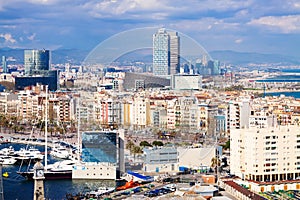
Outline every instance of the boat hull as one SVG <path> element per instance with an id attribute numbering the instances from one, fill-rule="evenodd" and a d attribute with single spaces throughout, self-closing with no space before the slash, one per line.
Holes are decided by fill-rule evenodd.
<path id="1" fill-rule="evenodd" d="M 72 179 L 72 171 L 56 172 L 48 171 L 46 171 L 44 172 L 45 180 L 51 180 L 68 179 Z M 17 173 L 22 176 L 28 180 L 33 180 L 33 177 L 34 173 L 30 171 L 31 172 L 22 172 L 18 171 Z"/>

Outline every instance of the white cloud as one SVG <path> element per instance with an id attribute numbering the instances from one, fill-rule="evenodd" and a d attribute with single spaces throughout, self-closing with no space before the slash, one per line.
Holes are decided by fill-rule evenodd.
<path id="1" fill-rule="evenodd" d="M 300 33 L 300 15 L 289 15 L 287 16 L 269 16 L 263 17 L 256 19 L 251 20 L 248 24 L 253 25 L 261 26 L 264 28 L 268 28 L 272 30 L 273 31 L 284 33 Z"/>
<path id="2" fill-rule="evenodd" d="M 14 29 L 18 26 L 14 25 L 2 25 L 1 27 L 0 25 L 1 28 L 10 29 Z"/>
<path id="3" fill-rule="evenodd" d="M 0 38 L 3 38 L 4 39 L 6 43 L 13 43 L 11 44 L 16 43 L 16 41 L 12 36 L 11 34 L 7 33 L 3 34 L 0 34 Z"/>
<path id="4" fill-rule="evenodd" d="M 300 3 L 294 3 L 294 7 L 296 8 L 300 8 Z"/>
<path id="5" fill-rule="evenodd" d="M 32 41 L 33 40 L 35 39 L 36 33 L 33 33 L 33 34 L 27 37 L 27 39 Z"/>
<path id="6" fill-rule="evenodd" d="M 243 42 L 243 39 L 236 39 L 235 42 L 237 44 L 239 44 Z"/>
<path id="7" fill-rule="evenodd" d="M 173 29 L 176 30 L 180 30 L 186 32 L 195 31 L 200 32 L 198 31 L 203 31 L 205 32 L 209 30 L 210 31 L 217 31 L 215 32 L 227 30 L 230 31 L 236 30 L 240 28 L 238 23 L 230 23 L 226 22 L 223 20 L 212 18 L 201 18 L 203 19 L 195 20 L 181 20 L 171 24 L 166 24 L 169 26 Z"/>
<path id="8" fill-rule="evenodd" d="M 161 19 L 168 15 L 168 12 L 161 12 L 166 10 L 176 9 L 171 6 L 167 6 L 164 1 L 154 0 L 146 0 L 148 1 L 142 0 L 106 0 L 98 2 L 94 0 L 85 3 L 83 7 L 94 17 L 101 18 L 124 15 L 126 14 L 128 18 L 139 18 L 144 17 L 142 18 L 148 17 L 152 19 Z M 150 11 L 153 15 L 146 14 Z"/>

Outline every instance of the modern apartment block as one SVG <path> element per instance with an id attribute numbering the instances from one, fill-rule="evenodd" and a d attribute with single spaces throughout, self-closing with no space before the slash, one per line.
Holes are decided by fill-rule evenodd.
<path id="1" fill-rule="evenodd" d="M 227 122 L 227 129 L 231 131 L 232 129 L 236 129 L 245 128 L 249 127 L 250 106 L 250 101 L 245 99 L 246 100 L 235 101 L 231 101 L 228 103 Z"/>
<path id="2" fill-rule="evenodd" d="M 140 96 L 136 96 L 134 99 L 132 106 L 132 118 L 133 126 L 139 129 L 140 128 L 144 128 L 150 125 L 150 105 L 149 98 L 144 98 L 146 97 L 142 95 Z"/>
<path id="3" fill-rule="evenodd" d="M 230 172 L 242 178 L 250 181 L 263 182 L 271 182 L 278 181 L 293 180 L 300 176 L 300 139 L 299 126 L 295 125 L 288 125 L 282 126 L 260 128 L 262 126 L 251 127 L 248 129 L 232 129 L 230 135 Z"/>

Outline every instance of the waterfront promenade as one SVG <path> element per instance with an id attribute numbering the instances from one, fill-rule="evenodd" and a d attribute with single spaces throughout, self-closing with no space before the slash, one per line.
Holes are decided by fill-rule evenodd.
<path id="1" fill-rule="evenodd" d="M 38 145 L 43 145 L 45 138 L 44 133 L 40 134 L 41 133 L 34 132 L 33 134 L 24 132 L 13 133 L 1 132 L 0 135 L 0 142 L 11 142 L 27 144 Z M 76 145 L 75 146 L 77 145 L 78 138 L 77 140 L 77 135 L 75 135 L 72 137 L 61 137 L 63 138 L 52 136 L 48 133 L 48 138 L 47 138 L 49 147 L 51 147 L 51 143 L 52 143 L 55 141 L 63 141 L 72 145 Z"/>

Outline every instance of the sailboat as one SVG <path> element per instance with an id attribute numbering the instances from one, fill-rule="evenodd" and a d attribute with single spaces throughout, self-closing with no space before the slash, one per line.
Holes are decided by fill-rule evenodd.
<path id="1" fill-rule="evenodd" d="M 47 136 L 48 132 L 47 128 L 48 124 L 48 84 L 46 87 L 45 113 L 45 153 L 44 160 L 45 164 L 44 171 L 44 176 L 46 180 L 55 179 L 72 179 L 72 167 L 73 163 L 75 166 L 75 162 L 69 161 L 71 162 L 66 162 L 60 161 L 48 166 L 48 143 Z M 33 180 L 33 177 L 34 173 L 33 169 L 26 171 L 21 171 L 21 166 L 19 170 L 17 173 L 29 180 Z"/>

